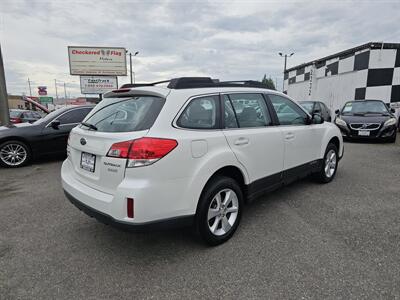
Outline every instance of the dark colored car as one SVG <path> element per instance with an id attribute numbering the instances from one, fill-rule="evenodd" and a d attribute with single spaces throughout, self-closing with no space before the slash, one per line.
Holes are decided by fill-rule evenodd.
<path id="1" fill-rule="evenodd" d="M 62 108 L 53 112 L 31 124 L 30 123 L 12 124 L 8 126 L 4 126 L 0 127 L 0 165 L 4 167 L 19 167 L 28 164 L 33 158 L 53 154 L 65 154 L 67 145 L 68 136 L 71 129 L 81 122 L 92 109 L 95 106 L 80 106 L 76 107 Z"/>
<path id="2" fill-rule="evenodd" d="M 394 115 L 394 110 L 387 107 L 383 101 L 377 100 L 358 100 L 356 101 L 350 101 L 346 103 L 342 109 L 336 111 L 337 117 L 336 115 L 335 123 L 340 129 L 344 138 L 352 139 L 382 140 L 395 143 L 397 131 L 397 120 Z"/>
<path id="3" fill-rule="evenodd" d="M 330 122 L 332 121 L 331 112 L 329 108 L 322 102 L 318 101 L 299 101 L 299 104 L 311 115 L 315 114 L 316 113 L 321 115 L 324 119 L 324 121 Z"/>
<path id="4" fill-rule="evenodd" d="M 10 122 L 14 124 L 23 123 L 32 123 L 42 118 L 42 115 L 38 112 L 29 110 L 15 109 L 10 109 Z"/>

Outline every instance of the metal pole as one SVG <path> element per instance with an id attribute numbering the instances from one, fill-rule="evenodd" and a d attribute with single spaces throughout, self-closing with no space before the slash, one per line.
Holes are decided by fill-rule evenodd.
<path id="1" fill-rule="evenodd" d="M 67 99 L 66 87 L 66 83 L 64 81 L 64 91 L 65 99 Z"/>
<path id="2" fill-rule="evenodd" d="M 132 78 L 132 53 L 129 53 L 130 61 L 130 83 L 132 84 L 133 83 Z"/>
<path id="3" fill-rule="evenodd" d="M 9 116 L 8 97 L 6 87 L 5 75 L 3 62 L 1 48 L 1 44 L 0 47 L 0 124 L 4 125 L 9 124 Z"/>
<path id="4" fill-rule="evenodd" d="M 55 78 L 55 86 L 56 98 L 58 101 L 58 95 L 57 86 L 57 82 Z"/>
<path id="5" fill-rule="evenodd" d="M 287 54 L 285 54 L 284 57 L 284 68 L 283 77 L 282 92 L 284 92 L 284 87 L 285 77 L 287 62 Z"/>
<path id="6" fill-rule="evenodd" d="M 28 80 L 28 82 L 30 94 L 31 98 L 32 96 L 31 83 L 29 77 Z"/>

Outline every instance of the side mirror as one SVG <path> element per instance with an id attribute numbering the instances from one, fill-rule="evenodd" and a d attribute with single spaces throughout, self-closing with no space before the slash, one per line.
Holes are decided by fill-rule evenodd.
<path id="1" fill-rule="evenodd" d="M 335 114 L 338 115 L 339 115 L 340 111 L 338 108 L 336 111 L 335 109 Z"/>
<path id="2" fill-rule="evenodd" d="M 324 123 L 324 119 L 321 114 L 317 113 L 313 113 L 312 118 L 312 124 L 320 124 Z"/>
<path id="3" fill-rule="evenodd" d="M 60 123 L 60 121 L 58 120 L 53 120 L 50 124 L 53 129 L 59 129 Z"/>
<path id="4" fill-rule="evenodd" d="M 396 111 L 394 108 L 390 108 L 390 112 L 393 113 L 397 112 Z"/>

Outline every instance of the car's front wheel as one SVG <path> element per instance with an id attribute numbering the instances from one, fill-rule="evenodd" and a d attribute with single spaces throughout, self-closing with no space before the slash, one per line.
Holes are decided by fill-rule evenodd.
<path id="1" fill-rule="evenodd" d="M 208 245 L 218 245 L 230 239 L 236 230 L 240 221 L 243 204 L 243 195 L 240 187 L 234 179 L 227 177 L 217 177 L 207 184 L 201 196 L 196 216 L 196 226 L 201 237 Z"/>
<path id="2" fill-rule="evenodd" d="M 329 143 L 326 149 L 321 168 L 319 172 L 315 174 L 318 181 L 322 183 L 327 183 L 333 180 L 334 176 L 335 177 L 338 165 L 338 150 L 335 144 L 331 143 Z"/>
<path id="3" fill-rule="evenodd" d="M 12 168 L 19 167 L 26 165 L 29 161 L 31 156 L 29 147 L 25 143 L 18 141 L 6 141 L 0 145 L 0 165 L 4 167 Z"/>

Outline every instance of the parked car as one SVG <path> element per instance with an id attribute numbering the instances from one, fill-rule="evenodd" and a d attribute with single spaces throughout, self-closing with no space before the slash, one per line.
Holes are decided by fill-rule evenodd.
<path id="1" fill-rule="evenodd" d="M 42 118 L 42 115 L 38 112 L 29 110 L 15 109 L 10 109 L 10 122 L 14 124 L 23 123 L 27 122 L 32 123 L 36 121 L 41 118 Z"/>
<path id="2" fill-rule="evenodd" d="M 27 123 L 9 125 L 0 127 L 0 165 L 4 167 L 19 167 L 27 164 L 34 158 L 51 154 L 66 153 L 68 135 L 71 129 L 79 123 L 89 113 L 93 106 L 79 106 L 81 107 L 63 108 L 50 113 L 45 117 L 31 124 Z"/>
<path id="3" fill-rule="evenodd" d="M 322 102 L 318 101 L 299 101 L 300 105 L 311 115 L 316 113 L 321 115 L 324 119 L 325 121 L 330 122 L 332 121 L 331 112 L 329 108 Z"/>
<path id="4" fill-rule="evenodd" d="M 342 109 L 336 111 L 337 116 L 336 117 L 335 122 L 344 137 L 348 139 L 357 139 L 380 140 L 386 141 L 394 143 L 396 139 L 397 129 L 397 120 L 394 115 L 394 110 L 387 107 L 383 101 L 377 100 L 359 100 L 355 101 L 350 101 L 345 104 Z"/>
<path id="5" fill-rule="evenodd" d="M 247 83 L 214 82 L 209 78 L 181 78 L 170 80 L 167 87 L 147 85 L 127 85 L 118 90 L 105 94 L 104 98 L 79 126 L 75 127 L 71 132 L 68 144 L 68 156 L 61 168 L 62 185 L 67 198 L 80 209 L 104 223 L 128 229 L 163 228 L 182 225 L 195 225 L 202 238 L 211 245 L 219 244 L 229 239 L 238 227 L 244 203 L 265 193 L 299 178 L 311 174 L 324 183 L 330 182 L 335 176 L 339 160 L 343 154 L 343 142 L 339 129 L 333 124 L 325 122 L 318 116 L 312 117 L 294 101 L 282 93 L 264 88 L 256 88 Z M 274 107 L 282 107 L 282 113 L 275 111 Z"/>

